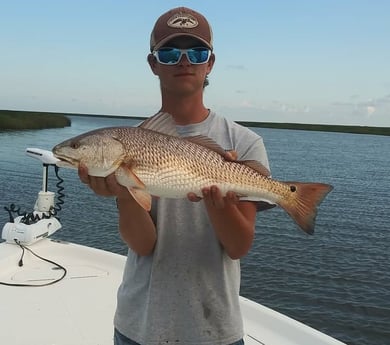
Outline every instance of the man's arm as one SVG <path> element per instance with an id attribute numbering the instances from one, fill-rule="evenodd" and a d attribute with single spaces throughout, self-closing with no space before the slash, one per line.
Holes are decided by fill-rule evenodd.
<path id="1" fill-rule="evenodd" d="M 203 198 L 210 220 L 218 238 L 229 256 L 233 259 L 238 259 L 246 255 L 251 247 L 254 238 L 254 234 L 256 215 L 256 203 L 249 201 L 240 201 L 234 192 L 228 192 L 225 198 L 217 186 L 202 189 Z M 199 201 L 199 198 L 191 193 L 188 196 L 191 201 Z"/>
<path id="2" fill-rule="evenodd" d="M 142 208 L 138 204 L 130 194 L 126 188 L 118 184 L 114 174 L 112 174 L 104 178 L 100 177 L 93 177 L 88 175 L 88 171 L 85 166 L 81 166 L 78 171 L 80 179 L 83 183 L 88 185 L 97 195 L 104 196 L 116 196 L 119 216 L 119 230 L 122 238 L 131 249 L 139 255 L 144 256 L 149 255 L 153 252 L 157 236 L 155 226 L 149 213 Z"/>

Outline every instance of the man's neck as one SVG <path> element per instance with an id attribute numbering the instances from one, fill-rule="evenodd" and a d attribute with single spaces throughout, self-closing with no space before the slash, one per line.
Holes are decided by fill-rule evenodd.
<path id="1" fill-rule="evenodd" d="M 204 106 L 202 98 L 192 97 L 186 97 L 171 99 L 168 97 L 163 97 L 161 111 L 171 114 L 175 121 L 179 125 L 186 125 L 201 122 L 207 118 L 209 114 L 209 110 Z"/>

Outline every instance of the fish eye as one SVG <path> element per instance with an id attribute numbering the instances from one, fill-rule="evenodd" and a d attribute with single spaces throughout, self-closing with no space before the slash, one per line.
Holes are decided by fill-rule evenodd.
<path id="1" fill-rule="evenodd" d="M 78 149 L 80 146 L 78 142 L 72 142 L 70 145 L 71 148 L 74 149 Z"/>

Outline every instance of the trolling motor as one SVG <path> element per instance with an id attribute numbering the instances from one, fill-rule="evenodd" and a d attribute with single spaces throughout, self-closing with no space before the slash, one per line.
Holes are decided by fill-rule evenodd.
<path id="1" fill-rule="evenodd" d="M 11 204 L 10 208 L 5 208 L 8 212 L 10 216 L 10 221 L 5 224 L 2 231 L 2 239 L 9 243 L 19 243 L 25 245 L 30 245 L 42 239 L 51 235 L 61 228 L 59 220 L 55 217 L 58 211 L 61 210 L 62 199 L 64 195 L 62 192 L 63 188 L 60 184 L 64 181 L 58 176 L 56 163 L 58 159 L 54 157 L 51 151 L 44 150 L 36 148 L 27 148 L 25 152 L 29 156 L 40 160 L 43 164 L 42 189 L 39 193 L 32 213 L 21 213 L 19 208 L 16 208 L 14 204 Z M 55 205 L 55 193 L 48 191 L 48 170 L 49 166 L 55 166 L 56 177 L 60 180 L 57 184 L 58 201 Z M 13 219 L 12 213 L 19 215 Z"/>

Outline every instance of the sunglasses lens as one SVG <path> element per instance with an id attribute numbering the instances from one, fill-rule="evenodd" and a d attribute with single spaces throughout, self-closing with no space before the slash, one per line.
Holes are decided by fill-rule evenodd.
<path id="1" fill-rule="evenodd" d="M 154 53 L 159 63 L 169 65 L 173 65 L 178 63 L 182 56 L 182 52 L 185 53 L 189 61 L 193 64 L 202 64 L 208 62 L 211 52 L 210 50 L 204 47 L 197 48 L 192 48 L 183 50 L 175 48 L 162 48 Z"/>
<path id="2" fill-rule="evenodd" d="M 157 58 L 160 63 L 167 64 L 176 64 L 179 60 L 181 55 L 181 51 L 179 49 L 171 48 L 162 48 L 157 51 Z"/>
<path id="3" fill-rule="evenodd" d="M 187 56 L 192 64 L 202 64 L 207 62 L 209 58 L 210 54 L 210 50 L 209 49 L 200 47 L 201 48 L 196 48 L 188 49 L 187 52 Z"/>

